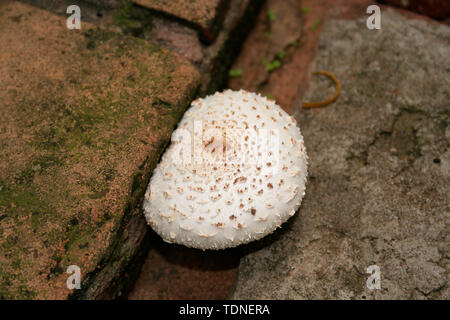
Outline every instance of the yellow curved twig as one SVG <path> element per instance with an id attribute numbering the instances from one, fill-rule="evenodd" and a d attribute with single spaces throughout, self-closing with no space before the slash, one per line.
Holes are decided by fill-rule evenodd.
<path id="1" fill-rule="evenodd" d="M 339 97 L 340 93 L 340 83 L 336 77 L 334 75 L 327 71 L 316 71 L 316 72 L 311 73 L 315 75 L 318 74 L 322 74 L 327 76 L 335 83 L 336 89 L 334 96 L 329 99 L 326 100 L 321 102 L 303 102 L 302 105 L 303 108 L 309 108 L 320 107 L 325 106 L 333 102 Z"/>

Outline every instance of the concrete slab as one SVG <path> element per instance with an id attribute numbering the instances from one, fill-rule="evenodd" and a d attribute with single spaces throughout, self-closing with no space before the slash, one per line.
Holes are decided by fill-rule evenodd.
<path id="1" fill-rule="evenodd" d="M 444 66 L 450 65 L 450 28 L 446 25 L 408 18 L 383 6 L 381 31 L 366 29 L 366 17 L 363 13 L 360 19 L 342 20 L 331 20 L 320 26 L 320 37 L 308 71 L 329 70 L 340 80 L 342 88 L 341 96 L 335 103 L 320 109 L 301 109 L 298 103 L 290 107 L 300 125 L 309 157 L 309 174 L 305 199 L 297 215 L 273 236 L 248 246 L 246 256 L 241 260 L 238 279 L 233 298 L 240 299 L 449 299 L 449 222 L 450 133 L 449 128 L 450 70 Z M 335 91 L 330 80 L 318 77 L 311 80 L 302 101 L 322 101 Z M 369 288 L 367 268 L 374 265 L 379 267 L 381 279 L 381 290 Z M 295 80 L 285 73 L 285 81 Z M 283 69 L 278 71 L 283 77 Z"/>

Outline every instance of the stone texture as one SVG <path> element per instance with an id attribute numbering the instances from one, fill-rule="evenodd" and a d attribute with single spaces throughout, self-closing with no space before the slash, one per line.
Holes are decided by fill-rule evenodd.
<path id="1" fill-rule="evenodd" d="M 201 90 L 201 96 L 220 90 L 225 87 L 228 76 L 228 71 L 233 60 L 240 50 L 242 43 L 253 26 L 255 18 L 264 0 L 230 0 L 229 9 L 225 18 L 221 32 L 218 35 L 214 44 L 204 48 L 202 63 L 199 68 L 203 76 L 203 84 Z"/>
<path id="2" fill-rule="evenodd" d="M 450 18 L 450 2 L 447 0 L 379 0 L 380 3 L 387 4 L 395 6 L 429 16 L 433 18 L 441 19 Z"/>
<path id="3" fill-rule="evenodd" d="M 288 112 L 293 112 L 293 106 L 304 93 L 310 77 L 308 68 L 312 60 L 314 52 L 323 23 L 331 19 L 355 19 L 361 16 L 369 5 L 374 4 L 372 0 L 324 0 L 282 1 L 271 0 L 266 2 L 258 17 L 256 25 L 247 38 L 237 59 L 233 62 L 232 69 L 243 69 L 240 77 L 230 78 L 228 82 L 229 87 L 235 90 L 244 89 L 255 92 L 275 98 L 278 104 Z M 281 65 L 269 71 L 267 65 L 277 59 Z M 275 21 L 270 21 L 268 14 L 269 10 L 275 13 Z M 279 52 L 283 52 L 283 56 L 279 56 Z"/>
<path id="4" fill-rule="evenodd" d="M 229 0 L 164 0 L 133 0 L 135 3 L 157 11 L 163 12 L 174 17 L 184 20 L 198 27 L 201 31 L 207 40 L 212 41 L 220 28 L 221 21 L 225 15 Z"/>
<path id="5" fill-rule="evenodd" d="M 188 59 L 197 67 L 202 75 L 202 83 L 200 95 L 203 96 L 208 93 L 212 93 L 223 87 L 226 83 L 229 67 L 233 59 L 237 54 L 242 42 L 252 26 L 255 17 L 263 1 L 261 0 L 230 0 L 227 6 L 227 10 L 220 29 L 213 43 L 205 43 L 201 41 L 196 30 L 192 28 L 189 24 L 185 24 L 175 19 L 167 19 L 166 17 L 158 15 L 152 15 L 152 21 L 149 27 L 143 28 L 143 32 L 139 36 L 152 41 L 160 45 L 176 52 Z M 130 6 L 125 6 L 121 11 L 130 9 Z M 132 18 L 131 21 L 136 21 L 136 18 Z"/>
<path id="6" fill-rule="evenodd" d="M 121 7 L 129 1 L 127 0 L 89 0 L 87 1 L 77 1 L 76 5 L 79 6 L 81 13 L 81 29 L 83 29 L 85 23 L 88 25 L 93 25 L 116 32 L 120 32 L 121 30 L 118 26 L 114 26 L 113 19 L 114 15 L 119 9 Z M 48 11 L 66 18 L 70 15 L 66 13 L 68 6 L 75 4 L 73 0 L 17 0 L 20 2 Z"/>
<path id="7" fill-rule="evenodd" d="M 258 22 L 247 39 L 240 54 L 238 59 L 233 63 L 232 69 L 240 69 L 244 72 L 242 76 L 230 79 L 229 86 L 235 90 L 245 88 L 249 91 L 253 92 L 258 91 L 264 91 L 263 87 L 272 71 L 268 66 L 275 61 L 282 63 L 286 55 L 299 40 L 301 34 L 302 24 L 301 9 L 297 0 L 276 1 L 278 0 L 269 0 L 264 5 L 258 16 Z M 272 12 L 274 16 L 273 21 L 269 19 L 268 12 Z"/>
<path id="8" fill-rule="evenodd" d="M 238 53 L 242 43 L 253 25 L 254 19 L 264 0 L 230 0 L 225 11 L 221 11 L 224 16 L 216 36 L 212 43 L 205 43 L 196 28 L 184 20 L 175 18 L 133 3 L 127 0 L 120 8 L 101 7 L 99 1 L 96 5 L 96 0 L 91 1 L 79 3 L 82 14 L 82 26 L 85 22 L 97 25 L 103 29 L 119 32 L 148 40 L 160 46 L 175 52 L 192 62 L 200 72 L 202 76 L 200 95 L 212 93 L 225 86 L 227 79 L 228 71 L 232 61 Z M 55 13 L 67 18 L 66 9 L 73 2 L 70 0 L 61 0 L 57 2 L 50 0 L 20 0 L 27 3 Z"/>
<path id="9" fill-rule="evenodd" d="M 304 201 L 297 215 L 273 236 L 246 248 L 247 254 L 241 261 L 234 299 L 449 299 L 449 267 L 450 231 L 448 222 L 450 217 L 449 199 L 450 153 L 449 149 L 450 71 L 446 66 L 450 65 L 450 27 L 407 18 L 386 9 L 382 13 L 382 30 L 367 30 L 365 17 L 355 21 L 334 20 L 324 24 L 310 71 L 321 69 L 333 72 L 342 83 L 342 93 L 336 103 L 322 109 L 300 110 L 298 104 L 294 106 L 310 159 L 309 178 Z M 334 91 L 330 80 L 318 78 L 311 85 L 303 98 L 309 101 L 322 100 Z M 381 268 L 381 290 L 369 290 L 366 286 L 367 279 L 366 268 L 375 264 Z"/>
<path id="10" fill-rule="evenodd" d="M 85 2 L 93 4 L 100 7 L 113 8 L 117 8 L 125 4 L 127 0 L 84 0 Z"/>
<path id="11" fill-rule="evenodd" d="M 147 229 L 141 210 L 141 200 L 151 172 L 170 137 L 172 130 L 198 89 L 200 77 L 195 68 L 185 59 L 143 40 L 97 29 L 84 22 L 82 31 L 66 29 L 64 18 L 21 3 L 2 0 L 0 8 L 0 108 L 2 116 L 0 120 L 0 298 L 62 299 L 70 297 L 98 299 L 117 296 L 122 282 L 127 281 L 124 269 L 139 250 Z M 82 270 L 82 289 L 74 293 L 66 288 L 66 268 L 74 263 Z"/>

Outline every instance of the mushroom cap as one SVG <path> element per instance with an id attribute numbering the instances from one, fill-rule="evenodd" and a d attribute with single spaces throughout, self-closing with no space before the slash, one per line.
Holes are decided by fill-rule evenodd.
<path id="1" fill-rule="evenodd" d="M 305 193 L 305 186 L 307 175 L 307 157 L 303 138 L 294 118 L 290 116 L 274 102 L 260 95 L 242 90 L 238 91 L 227 90 L 194 101 L 172 135 L 172 142 L 163 155 L 153 174 L 146 192 L 143 206 L 147 222 L 166 242 L 180 244 L 197 249 L 223 249 L 233 247 L 259 239 L 269 234 L 295 214 Z"/>

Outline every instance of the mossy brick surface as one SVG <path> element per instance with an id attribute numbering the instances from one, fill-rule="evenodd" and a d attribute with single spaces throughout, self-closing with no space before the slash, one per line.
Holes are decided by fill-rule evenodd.
<path id="1" fill-rule="evenodd" d="M 221 21 L 227 8 L 228 0 L 133 0 L 133 2 L 140 5 L 169 15 L 186 21 L 198 27 L 209 40 L 213 39 L 218 30 L 218 25 Z"/>
<path id="2" fill-rule="evenodd" d="M 84 23 L 81 30 L 68 30 L 64 18 L 21 3 L 4 1 L 0 5 L 0 126 L 0 298 L 19 298 L 64 299 L 74 294 L 66 286 L 68 265 L 79 265 L 83 281 L 80 297 L 102 297 L 102 292 L 114 282 L 126 263 L 131 259 L 145 231 L 139 212 L 140 202 L 150 175 L 170 137 L 172 131 L 199 86 L 199 73 L 183 58 L 143 40 L 93 28 Z"/>

